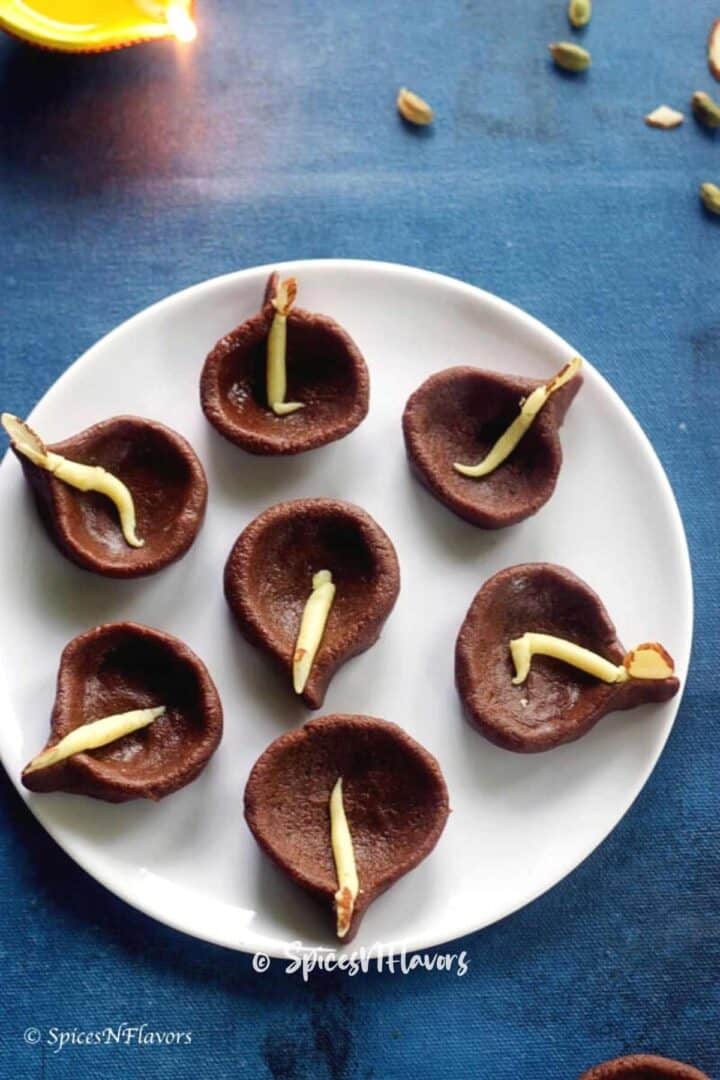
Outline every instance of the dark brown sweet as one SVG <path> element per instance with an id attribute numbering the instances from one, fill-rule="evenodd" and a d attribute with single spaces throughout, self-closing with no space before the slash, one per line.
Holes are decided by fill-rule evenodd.
<path id="1" fill-rule="evenodd" d="M 569 406 L 583 381 L 578 374 L 552 394 L 512 453 L 498 468 L 483 478 L 464 477 L 453 468 L 453 462 L 471 465 L 481 461 L 518 414 L 520 402 L 544 382 L 466 367 L 449 368 L 432 375 L 409 397 L 403 416 L 403 430 L 409 463 L 419 480 L 441 502 L 458 516 L 482 529 L 495 529 L 512 525 L 536 513 L 549 500 L 555 488 L 562 461 L 559 429 Z"/>
<path id="2" fill-rule="evenodd" d="M 674 677 L 652 680 L 632 678 L 625 683 L 607 684 L 561 661 L 535 655 L 526 682 L 513 686 L 514 668 L 508 643 L 526 632 L 539 632 L 562 637 L 597 653 L 619 665 L 627 654 L 597 593 L 568 570 L 545 562 L 510 567 L 497 573 L 484 584 L 472 602 L 457 639 L 455 668 L 457 688 L 471 723 L 489 740 L 509 750 L 528 753 L 547 750 L 582 737 L 608 712 L 629 709 L 645 703 L 666 701 L 678 692 L 680 682 Z"/>
<path id="3" fill-rule="evenodd" d="M 292 661 L 302 614 L 311 590 L 313 574 L 324 569 L 331 571 L 337 592 L 302 698 L 308 708 L 320 708 L 333 673 L 347 660 L 374 645 L 396 601 L 400 586 L 399 566 L 393 543 L 377 523 L 361 508 L 338 500 L 317 498 L 285 502 L 269 508 L 251 522 L 237 540 L 226 563 L 224 579 L 226 599 L 246 640 L 268 653 L 280 667 L 292 694 Z"/>
<path id="4" fill-rule="evenodd" d="M 61 442 L 50 445 L 46 449 L 81 464 L 102 466 L 123 482 L 132 494 L 137 520 L 137 535 L 145 542 L 141 548 L 130 547 L 124 539 L 116 506 L 105 496 L 96 492 L 83 492 L 59 480 L 16 450 L 26 478 L 33 490 L 42 519 L 54 543 L 65 556 L 80 567 L 108 577 L 131 578 L 153 574 L 184 555 L 191 546 L 203 522 L 207 499 L 207 483 L 203 467 L 189 443 L 175 431 L 157 422 L 131 416 L 119 416 L 101 422 Z"/>
<path id="5" fill-rule="evenodd" d="M 347 332 L 331 318 L 293 307 L 287 318 L 287 401 L 301 401 L 305 407 L 289 415 L 277 417 L 268 405 L 266 393 L 266 353 L 267 339 L 275 312 L 271 302 L 279 280 L 277 272 L 269 277 L 261 311 L 240 325 L 217 343 L 206 359 L 200 381 L 201 405 L 208 420 L 225 438 L 251 453 L 259 455 L 292 455 L 319 447 L 344 437 L 360 424 L 367 414 L 369 401 L 369 375 L 363 356 Z"/>
<path id="6" fill-rule="evenodd" d="M 449 812 L 447 787 L 436 759 L 395 724 L 367 716 L 330 715 L 312 721 L 272 742 L 253 767 L 245 791 L 245 817 L 259 845 L 284 872 L 334 913 L 334 897 L 338 887 L 330 837 L 329 797 L 338 778 L 342 777 L 344 807 L 353 843 L 360 889 L 345 942 L 352 939 L 369 904 L 402 876 L 419 864 L 434 848 L 442 832 Z"/>
<path id="7" fill-rule="evenodd" d="M 117 803 L 139 798 L 157 800 L 189 784 L 199 775 L 221 740 L 223 722 L 221 701 L 205 665 L 184 643 L 167 633 L 134 623 L 126 622 L 101 625 L 75 638 L 65 647 L 61 658 L 48 749 L 80 725 L 123 712 L 165 705 L 166 713 L 144 728 L 97 749 L 76 754 L 54 765 L 21 775 L 23 784 L 33 792 L 63 791 Z"/>
<path id="8" fill-rule="evenodd" d="M 677 1061 L 649 1054 L 640 1054 L 621 1057 L 598 1065 L 583 1073 L 579 1080 L 711 1080 L 707 1075 L 694 1067 Z"/>

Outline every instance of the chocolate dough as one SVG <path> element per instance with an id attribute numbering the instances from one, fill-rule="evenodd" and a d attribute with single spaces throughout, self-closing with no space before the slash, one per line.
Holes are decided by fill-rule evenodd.
<path id="1" fill-rule="evenodd" d="M 123 536 L 117 509 L 109 498 L 96 492 L 83 492 L 57 479 L 15 450 L 34 493 L 41 517 L 56 546 L 68 559 L 85 569 L 108 577 L 131 578 L 153 574 L 184 555 L 192 544 L 203 522 L 207 498 L 207 483 L 203 467 L 189 443 L 181 435 L 157 422 L 130 416 L 119 416 L 99 423 L 64 441 L 47 446 L 49 450 L 81 464 L 102 466 L 129 487 L 135 505 L 138 537 L 146 542 L 140 549 L 129 546 Z"/>
<path id="2" fill-rule="evenodd" d="M 460 631 L 456 646 L 456 685 L 470 721 L 489 740 L 509 750 L 520 752 L 542 752 L 583 736 L 608 712 L 629 709 L 644 703 L 666 701 L 679 691 L 679 680 L 674 677 L 658 680 L 631 679 L 626 683 L 608 684 L 563 662 L 543 656 L 534 656 L 529 676 L 523 685 L 513 685 L 514 668 L 509 647 L 510 641 L 526 632 L 542 632 L 570 640 L 619 665 L 627 653 L 617 638 L 615 628 L 598 595 L 567 569 L 548 563 L 534 563 L 506 568 L 489 579 L 475 596 Z"/>
<path id="3" fill-rule="evenodd" d="M 200 382 L 201 405 L 208 420 L 225 438 L 251 453 L 261 455 L 291 455 L 316 448 L 344 437 L 360 424 L 367 414 L 369 401 L 369 374 L 362 354 L 345 330 L 330 318 L 293 307 L 287 318 L 287 401 L 303 402 L 305 407 L 289 415 L 277 417 L 266 401 L 266 353 L 267 339 L 275 312 L 270 302 L 275 293 L 279 275 L 273 273 L 268 282 L 261 311 L 221 339 L 206 358 Z"/>
<path id="4" fill-rule="evenodd" d="M 245 817 L 259 845 L 279 867 L 334 914 L 334 897 L 338 886 L 330 836 L 329 798 L 338 776 L 343 778 L 343 802 L 352 838 L 360 888 L 351 925 L 342 943 L 351 941 L 370 902 L 431 853 L 442 832 L 449 812 L 447 789 L 437 760 L 398 726 L 373 717 L 332 714 L 312 721 L 272 742 L 253 767 L 245 791 Z"/>
<path id="5" fill-rule="evenodd" d="M 54 745 L 78 726 L 118 713 L 164 705 L 167 711 L 148 726 L 111 743 L 22 776 L 23 785 L 35 792 L 65 791 L 117 803 L 138 798 L 157 800 L 185 786 L 199 775 L 221 740 L 223 722 L 220 698 L 205 665 L 183 642 L 164 632 L 130 622 L 103 624 L 71 640 L 62 653 L 47 748 Z"/>
<path id="6" fill-rule="evenodd" d="M 245 638 L 269 654 L 280 667 L 292 694 L 292 661 L 302 614 L 312 587 L 312 575 L 322 569 L 331 570 L 337 593 L 302 698 L 309 708 L 320 708 L 333 673 L 347 660 L 370 647 L 377 639 L 396 601 L 400 586 L 400 572 L 395 550 L 388 536 L 368 514 L 354 505 L 337 500 L 317 498 L 285 502 L 269 508 L 248 525 L 234 545 L 225 568 L 225 596 Z"/>
<path id="7" fill-rule="evenodd" d="M 552 496 L 563 459 L 559 431 L 566 412 L 583 381 L 578 375 L 552 394 L 512 453 L 499 467 L 485 477 L 472 478 L 461 475 L 453 467 L 454 462 L 473 465 L 481 461 L 519 413 L 520 401 L 544 382 L 465 367 L 455 367 L 433 374 L 409 398 L 402 418 L 408 460 L 417 477 L 435 497 L 459 517 L 485 530 L 510 526 L 536 513 Z"/>
<path id="8" fill-rule="evenodd" d="M 596 1066 L 581 1075 L 580 1080 L 711 1080 L 706 1074 L 691 1066 L 680 1062 L 649 1054 L 641 1054 L 621 1057 Z"/>

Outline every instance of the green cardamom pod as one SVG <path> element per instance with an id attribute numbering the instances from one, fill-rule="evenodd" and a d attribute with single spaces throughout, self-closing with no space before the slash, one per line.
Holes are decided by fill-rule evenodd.
<path id="1" fill-rule="evenodd" d="M 591 0 L 570 0 L 568 10 L 568 18 L 571 25 L 576 28 L 581 28 L 589 24 L 592 16 L 592 4 Z"/>
<path id="2" fill-rule="evenodd" d="M 713 129 L 720 127 L 720 107 L 706 92 L 696 91 L 692 97 L 692 106 L 694 114 L 697 120 L 706 127 Z"/>
<path id="3" fill-rule="evenodd" d="M 583 72 L 591 66 L 591 56 L 589 52 L 576 44 L 568 42 L 556 42 L 548 46 L 551 55 L 555 64 L 562 69 L 573 72 Z"/>
<path id="4" fill-rule="evenodd" d="M 704 206 L 710 212 L 714 214 L 720 215 L 720 188 L 714 184 L 710 183 L 703 183 L 700 188 L 700 196 Z"/>

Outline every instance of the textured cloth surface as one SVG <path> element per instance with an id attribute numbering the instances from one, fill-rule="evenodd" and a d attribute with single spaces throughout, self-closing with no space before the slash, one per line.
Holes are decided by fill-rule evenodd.
<path id="1" fill-rule="evenodd" d="M 354 2 L 197 0 L 200 38 L 183 51 L 166 42 L 99 57 L 58 57 L 0 40 L 0 219 L 2 407 L 24 415 L 72 360 L 119 321 L 178 288 L 236 268 L 300 257 L 345 256 L 411 263 L 466 279 L 516 303 L 564 335 L 608 377 L 649 433 L 676 490 L 692 549 L 698 607 L 693 665 L 677 726 L 650 782 L 626 818 L 597 852 L 555 889 L 520 913 L 451 947 L 467 950 L 471 968 L 463 979 L 440 973 L 314 977 L 306 986 L 278 970 L 255 975 L 247 957 L 202 944 L 155 924 L 104 891 L 61 853 L 22 805 L 4 776 L 0 782 L 1 1076 L 258 1077 L 323 1080 L 476 1077 L 498 1080 L 574 1080 L 584 1067 L 625 1051 L 654 1051 L 693 1062 L 720 1079 L 718 967 L 718 783 L 717 674 L 720 315 L 720 222 L 701 210 L 698 183 L 720 179 L 720 141 L 688 120 L 678 131 L 651 131 L 641 118 L 662 101 L 686 110 L 693 89 L 718 90 L 704 62 L 707 28 L 720 11 L 712 0 L 602 1 L 583 40 L 596 60 L 587 77 L 562 76 L 548 64 L 546 43 L 570 36 L 562 0 L 455 0 L 432 4 Z M 193 1033 L 190 1046 L 66 1046 L 49 1045 L 50 1029 L 89 1031 L 123 1023 Z M 432 130 L 411 131 L 394 114 L 394 96 L 401 83 L 420 91 L 437 108 L 438 122 Z M 30 1027 L 41 1033 L 38 1046 L 23 1040 Z"/>

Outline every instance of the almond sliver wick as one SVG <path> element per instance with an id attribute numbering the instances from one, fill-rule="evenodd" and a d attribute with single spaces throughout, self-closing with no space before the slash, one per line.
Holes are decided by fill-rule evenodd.
<path id="1" fill-rule="evenodd" d="M 359 883 L 351 834 L 345 813 L 342 790 L 342 777 L 336 781 L 331 794 L 329 804 L 332 848 L 338 885 L 338 889 L 334 896 L 337 919 L 337 936 L 342 939 L 349 930 L 359 889 Z"/>
<path id="2" fill-rule="evenodd" d="M 277 416 L 287 415 L 304 407 L 304 403 L 284 401 L 287 390 L 287 369 L 286 365 L 287 343 L 287 317 L 295 301 L 297 290 L 296 278 L 289 278 L 281 283 L 271 301 L 275 311 L 267 341 L 266 380 L 268 403 Z"/>
<path id="3" fill-rule="evenodd" d="M 609 684 L 622 683 L 632 678 L 643 679 L 662 679 L 670 677 L 674 671 L 674 661 L 659 643 L 646 643 L 629 652 L 619 666 L 592 651 L 562 638 L 546 634 L 529 632 L 511 641 L 509 646 L 515 670 L 512 682 L 516 686 L 524 683 L 528 676 L 533 655 L 542 655 L 560 660 Z"/>
<path id="4" fill-rule="evenodd" d="M 1 419 L 2 425 L 11 439 L 14 448 L 34 464 L 70 486 L 84 492 L 93 491 L 106 496 L 113 502 L 118 512 L 123 536 L 128 545 L 139 549 L 145 542 L 136 536 L 136 515 L 132 495 L 124 483 L 111 473 L 100 466 L 90 466 L 71 461 L 48 450 L 32 428 L 18 418 L 8 413 L 3 413 Z"/>
<path id="5" fill-rule="evenodd" d="M 453 468 L 462 475 L 473 478 L 483 477 L 491 473 L 507 459 L 527 432 L 538 414 L 554 392 L 573 378 L 582 366 L 582 357 L 576 356 L 558 372 L 550 382 L 535 389 L 521 404 L 519 413 L 506 430 L 498 439 L 482 461 L 474 466 L 454 463 Z"/>
<path id="6" fill-rule="evenodd" d="M 312 590 L 304 608 L 293 657 L 293 685 L 296 693 L 301 694 L 304 690 L 323 636 L 336 591 L 331 572 L 327 570 L 321 570 L 312 577 Z"/>
<path id="7" fill-rule="evenodd" d="M 38 754 L 25 769 L 25 773 L 48 767 L 79 753 L 106 745 L 148 725 L 165 713 L 165 706 L 136 710 L 119 714 L 115 714 L 77 727 L 52 747 Z"/>

